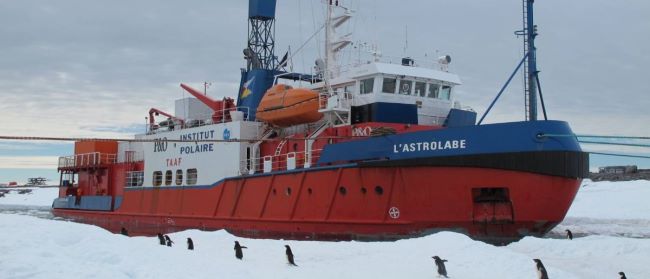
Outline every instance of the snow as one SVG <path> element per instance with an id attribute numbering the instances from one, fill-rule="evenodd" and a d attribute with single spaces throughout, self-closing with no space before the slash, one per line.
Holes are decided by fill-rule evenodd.
<path id="1" fill-rule="evenodd" d="M 0 189 L 9 190 L 9 192 L 2 198 L 0 198 L 0 206 L 5 205 L 36 206 L 45 206 L 50 207 L 53 201 L 58 195 L 59 191 L 58 187 L 49 187 L 45 188 L 31 187 L 21 187 L 19 188 L 0 188 Z M 18 190 L 23 190 L 28 189 L 33 191 L 30 193 L 22 194 L 18 194 Z"/>
<path id="2" fill-rule="evenodd" d="M 629 278 L 650 278 L 650 266 L 645 265 L 650 255 L 650 238 L 624 237 L 609 232 L 624 228 L 627 224 L 650 223 L 650 205 L 644 202 L 650 190 L 650 182 L 596 182 L 586 181 L 581 188 L 567 219 L 592 220 L 595 228 L 605 227 L 604 233 L 575 238 L 574 240 L 529 237 L 504 247 L 497 247 L 479 242 L 457 233 L 443 232 L 420 238 L 390 242 L 317 242 L 249 239 L 238 238 L 223 231 L 207 232 L 191 230 L 169 235 L 177 243 L 172 247 L 160 246 L 156 237 L 127 237 L 111 233 L 94 226 L 8 213 L 1 208 L 23 205 L 40 207 L 49 206 L 56 192 L 51 189 L 35 189 L 33 194 L 22 197 L 0 198 L 0 278 L 264 278 L 436 278 L 435 266 L 430 256 L 437 255 L 447 260 L 447 269 L 451 278 L 537 278 L 532 258 L 540 258 L 544 263 L 551 278 L 618 278 L 618 271 L 625 271 Z M 286 243 L 292 247 L 298 267 L 287 266 L 283 250 Z M 234 258 L 234 240 L 238 240 L 245 246 L 243 262 Z M 195 251 L 186 250 L 185 240 L 188 236 L 194 239 Z M 574 234 L 581 235 L 581 224 L 563 224 L 559 226 L 575 226 Z M 626 221 L 622 223 L 607 224 L 612 221 Z M 642 228 L 632 226 L 632 232 Z"/>
<path id="3" fill-rule="evenodd" d="M 593 182 L 589 180 L 584 180 L 574 202 L 566 217 L 598 218 L 599 219 L 641 219 L 650 220 L 650 182 L 645 180 L 622 182 Z"/>

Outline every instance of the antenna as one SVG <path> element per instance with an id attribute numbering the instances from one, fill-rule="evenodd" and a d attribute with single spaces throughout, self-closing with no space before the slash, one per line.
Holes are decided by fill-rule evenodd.
<path id="1" fill-rule="evenodd" d="M 404 55 L 405 57 L 408 56 L 408 25 L 406 25 L 405 28 L 405 40 L 404 51 Z"/>
<path id="2" fill-rule="evenodd" d="M 207 95 L 207 88 L 211 86 L 213 84 L 210 82 L 205 81 L 203 84 L 204 86 L 204 95 Z"/>

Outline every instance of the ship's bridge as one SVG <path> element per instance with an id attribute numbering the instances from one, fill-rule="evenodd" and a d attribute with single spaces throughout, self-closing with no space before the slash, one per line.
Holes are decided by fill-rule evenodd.
<path id="1" fill-rule="evenodd" d="M 454 87 L 461 84 L 460 78 L 456 75 L 448 72 L 443 68 L 439 70 L 420 67 L 414 65 L 413 60 L 405 59 L 402 64 L 396 64 L 373 62 L 355 66 L 344 72 L 338 77 L 330 81 L 334 94 L 340 98 L 349 100 L 353 123 L 366 122 L 387 122 L 406 123 L 424 125 L 443 125 L 452 107 L 461 108 L 459 103 L 454 104 Z M 322 88 L 323 83 L 315 85 L 317 89 Z"/>

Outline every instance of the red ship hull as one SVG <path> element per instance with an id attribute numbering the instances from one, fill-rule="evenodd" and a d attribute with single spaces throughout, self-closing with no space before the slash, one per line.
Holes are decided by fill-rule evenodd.
<path id="1" fill-rule="evenodd" d="M 95 211 L 68 209 L 53 209 L 54 215 L 79 222 L 97 225 L 114 232 L 124 227 L 133 235 L 151 235 L 190 229 L 214 230 L 225 229 L 236 235 L 246 237 L 322 240 L 389 240 L 427 235 L 439 231 L 458 231 L 476 239 L 496 244 L 508 243 L 529 235 L 540 237 L 562 221 L 578 190 L 581 179 L 539 174 L 529 172 L 483 168 L 422 166 L 418 167 L 341 167 L 227 179 L 211 186 L 196 188 L 173 187 L 124 190 L 122 203 L 113 211 Z"/>

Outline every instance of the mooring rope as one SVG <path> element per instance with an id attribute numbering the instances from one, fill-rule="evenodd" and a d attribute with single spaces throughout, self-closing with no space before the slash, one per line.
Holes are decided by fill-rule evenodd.
<path id="1" fill-rule="evenodd" d="M 650 159 L 650 156 L 637 155 L 625 154 L 610 153 L 598 152 L 588 152 L 588 153 L 596 155 L 614 156 L 621 157 L 641 158 L 644 159 Z"/>
<path id="2" fill-rule="evenodd" d="M 598 139 L 603 139 L 636 140 L 650 140 L 650 137 L 632 136 L 620 136 L 598 135 L 589 135 L 567 134 L 541 134 L 537 136 L 540 138 L 549 137 L 571 137 L 576 138 L 578 142 L 586 144 L 611 145 L 620 146 L 639 147 L 646 148 L 650 147 L 650 144 L 633 143 L 611 142 L 600 141 L 586 140 L 582 140 L 579 138 Z M 650 156 L 615 153 L 597 152 L 592 152 L 586 151 L 589 153 L 595 155 L 615 156 L 620 157 L 639 158 L 646 159 L 650 159 Z"/>
<path id="3" fill-rule="evenodd" d="M 158 142 L 162 141 L 173 142 L 206 143 L 215 142 L 249 142 L 272 141 L 275 139 L 221 139 L 223 140 L 215 139 L 203 139 L 193 140 L 171 139 L 129 139 L 107 138 L 85 138 L 63 137 L 36 137 L 14 136 L 0 136 L 0 140 L 29 141 L 61 141 L 68 142 L 72 141 L 101 142 L 111 142 L 115 141 L 128 142 Z M 320 139 L 345 139 L 362 138 L 365 136 L 331 136 L 327 137 L 317 138 Z M 293 141 L 302 141 L 310 139 L 306 137 L 295 137 L 293 138 L 285 138 L 282 140 Z"/>
<path id="4" fill-rule="evenodd" d="M 593 138 L 614 139 L 633 139 L 646 140 L 650 140 L 650 137 L 630 136 L 618 136 L 596 135 L 589 135 L 569 134 L 540 134 L 539 137 L 567 137 L 588 138 Z"/>

